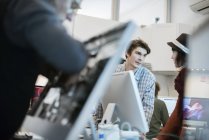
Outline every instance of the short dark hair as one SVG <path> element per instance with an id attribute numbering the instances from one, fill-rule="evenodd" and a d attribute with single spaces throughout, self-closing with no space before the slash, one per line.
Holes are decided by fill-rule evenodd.
<path id="1" fill-rule="evenodd" d="M 151 51 L 147 43 L 145 42 L 141 39 L 135 39 L 134 41 L 133 39 L 130 46 L 127 50 L 127 54 L 131 55 L 132 52 L 135 48 L 140 47 L 146 50 L 148 55 L 149 54 L 150 54 Z"/>
<path id="2" fill-rule="evenodd" d="M 155 82 L 155 97 L 159 96 L 158 95 L 159 90 L 160 92 L 160 86 L 158 82 Z"/>

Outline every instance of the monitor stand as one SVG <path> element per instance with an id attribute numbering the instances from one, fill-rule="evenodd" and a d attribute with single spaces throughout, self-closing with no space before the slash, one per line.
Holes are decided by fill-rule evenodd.
<path id="1" fill-rule="evenodd" d="M 114 103 L 109 103 L 107 106 L 107 107 L 103 116 L 102 120 L 100 124 L 111 124 L 112 122 L 113 114 L 115 110 L 116 104 Z"/>

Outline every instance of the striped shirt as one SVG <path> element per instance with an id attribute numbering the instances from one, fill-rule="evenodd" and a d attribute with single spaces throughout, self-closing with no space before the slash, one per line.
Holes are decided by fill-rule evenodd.
<path id="1" fill-rule="evenodd" d="M 135 71 L 134 69 L 135 80 L 136 80 L 139 92 L 142 102 L 143 107 L 148 124 L 149 125 L 151 120 L 154 108 L 155 90 L 155 82 L 156 80 L 154 75 L 146 68 L 142 66 L 139 66 Z M 125 71 L 125 63 L 118 65 L 115 71 L 116 72 L 120 72 Z"/>

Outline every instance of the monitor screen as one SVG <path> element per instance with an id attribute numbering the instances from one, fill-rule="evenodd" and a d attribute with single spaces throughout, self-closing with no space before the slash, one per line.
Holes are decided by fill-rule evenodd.
<path id="1" fill-rule="evenodd" d="M 134 76 L 133 72 L 131 71 L 124 71 L 126 72 L 114 73 L 112 77 L 112 81 L 110 82 L 105 94 L 101 100 L 102 100 L 102 105 L 104 109 L 104 111 L 109 103 L 114 103 L 116 104 L 115 111 L 116 117 L 118 117 L 120 121 L 119 125 L 120 125 L 124 122 L 126 122 L 130 123 L 131 127 L 134 128 L 138 129 L 139 131 L 144 133 L 148 131 L 148 125 L 145 116 L 139 93 Z M 103 117 L 102 122 L 104 119 Z"/>
<path id="2" fill-rule="evenodd" d="M 184 124 L 191 126 L 208 127 L 209 121 L 209 109 L 208 111 L 209 104 L 209 100 L 208 98 L 204 98 L 188 97 L 184 97 L 183 106 L 183 114 Z"/>
<path id="3" fill-rule="evenodd" d="M 38 108 L 33 115 L 27 115 L 21 129 L 32 132 L 41 136 L 46 139 L 55 140 L 62 139 L 77 140 L 79 136 L 86 125 L 92 113 L 93 107 L 97 105 L 101 96 L 103 95 L 106 88 L 116 67 L 120 60 L 121 55 L 129 45 L 132 35 L 135 31 L 136 26 L 131 22 L 127 22 L 129 23 L 124 23 L 115 28 L 111 29 L 104 33 L 98 35 L 84 42 L 85 47 L 89 53 L 89 57 L 88 62 L 86 66 L 81 72 L 78 77 L 76 81 L 72 79 L 68 84 L 71 84 L 65 88 L 55 89 L 51 88 L 47 94 L 53 93 L 59 93 L 60 96 L 53 98 L 50 104 L 45 105 L 44 101 L 40 104 Z"/>
<path id="4" fill-rule="evenodd" d="M 209 125 L 208 127 L 209 121 L 209 109 L 208 111 L 209 103 L 209 99 L 207 98 L 189 97 L 184 97 L 183 106 L 183 127 L 182 132 L 183 139 L 189 139 L 206 140 L 209 135 Z"/>
<path id="5" fill-rule="evenodd" d="M 209 121 L 209 109 L 208 111 L 209 103 L 209 98 L 208 94 L 209 88 L 208 83 L 209 80 L 208 75 L 209 75 L 208 71 L 204 70 L 203 71 L 190 69 L 190 70 L 187 75 L 186 80 L 185 94 L 184 101 L 183 111 L 184 115 L 184 124 L 187 125 L 194 127 L 207 127 L 208 129 Z"/>

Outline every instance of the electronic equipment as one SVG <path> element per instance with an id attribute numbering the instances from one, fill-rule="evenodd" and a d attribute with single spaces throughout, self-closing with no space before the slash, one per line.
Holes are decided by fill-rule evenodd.
<path id="1" fill-rule="evenodd" d="M 70 140 L 76 140 L 82 132 L 90 117 L 92 113 L 93 106 L 96 106 L 100 98 L 104 93 L 107 86 L 116 67 L 120 60 L 122 54 L 129 45 L 132 35 L 136 31 L 136 26 L 131 22 L 127 22 L 129 23 L 124 23 L 104 33 L 94 37 L 83 43 L 89 54 L 89 59 L 87 64 L 85 68 L 77 75 L 67 76 L 61 72 L 57 72 L 57 73 L 54 77 L 50 79 L 42 94 L 38 103 L 34 107 L 29 115 L 27 115 L 22 126 L 23 130 L 32 132 L 41 136 L 46 139 L 53 140 L 63 139 Z M 55 94 L 55 96 L 49 100 L 46 99 L 48 94 Z"/>
<path id="2" fill-rule="evenodd" d="M 140 96 L 136 82 L 134 75 L 132 71 L 123 71 L 125 72 L 121 72 L 113 74 L 111 82 L 110 82 L 105 94 L 101 100 L 103 108 L 106 109 L 101 123 L 110 123 L 112 118 L 120 121 L 120 125 L 125 122 L 128 122 L 131 126 L 131 127 L 136 129 L 141 132 L 144 133 L 148 132 L 149 128 L 148 129 L 148 124 L 146 120 Z M 116 120 L 112 120 L 113 123 Z"/>

